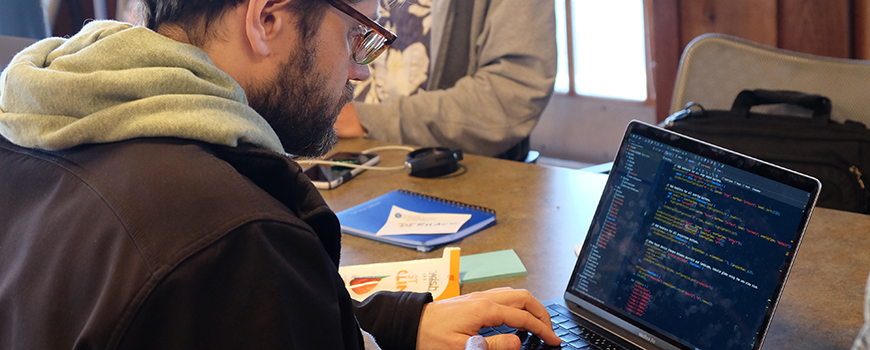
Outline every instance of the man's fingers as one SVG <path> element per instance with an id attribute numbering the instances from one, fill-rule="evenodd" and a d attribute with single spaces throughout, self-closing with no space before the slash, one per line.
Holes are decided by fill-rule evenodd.
<path id="1" fill-rule="evenodd" d="M 531 314 L 549 327 L 551 327 L 549 313 L 546 309 L 530 292 L 521 289 L 501 288 L 497 288 L 481 293 L 486 295 L 486 298 L 500 304 L 518 309 L 525 310 Z"/>
<path id="2" fill-rule="evenodd" d="M 502 334 L 498 335 L 492 336 L 486 338 L 486 342 L 489 344 L 487 350 L 518 350 L 521 348 L 522 344 L 520 340 L 516 335 L 510 334 Z"/>
<path id="3" fill-rule="evenodd" d="M 498 310 L 495 312 L 488 313 L 492 318 L 485 321 L 489 327 L 505 324 L 513 328 L 522 329 L 533 333 L 550 345 L 556 345 L 561 343 L 561 339 L 554 332 L 550 323 L 545 323 L 528 312 L 508 306 L 501 305 L 497 305 Z"/>
<path id="4" fill-rule="evenodd" d="M 469 338 L 466 343 L 465 350 L 487 350 L 489 349 L 487 340 L 483 337 L 479 335 L 476 335 Z"/>

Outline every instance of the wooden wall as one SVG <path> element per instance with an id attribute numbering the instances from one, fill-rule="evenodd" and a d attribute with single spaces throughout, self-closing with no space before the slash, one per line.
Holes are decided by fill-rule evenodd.
<path id="1" fill-rule="evenodd" d="M 870 16 L 870 0 L 647 0 L 650 38 L 650 50 L 657 119 L 663 121 L 669 110 L 679 59 L 683 49 L 694 38 L 702 34 L 714 32 L 733 35 L 764 44 L 795 51 L 819 55 L 844 58 L 870 59 L 870 26 L 867 21 Z"/>

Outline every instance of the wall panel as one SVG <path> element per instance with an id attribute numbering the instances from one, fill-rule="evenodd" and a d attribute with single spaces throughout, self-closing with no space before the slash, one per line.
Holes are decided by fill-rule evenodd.
<path id="1" fill-rule="evenodd" d="M 778 32 L 779 36 L 778 47 L 790 50 L 812 54 L 843 58 L 851 58 L 851 5 L 849 0 L 779 0 Z"/>
<path id="2" fill-rule="evenodd" d="M 853 51 L 852 49 L 853 58 L 860 59 L 870 59 L 870 0 L 853 0 L 853 10 L 852 14 L 853 18 L 853 29 L 852 33 L 853 45 Z"/>
<path id="3" fill-rule="evenodd" d="M 722 33 L 737 36 L 761 43 L 773 46 L 777 45 L 777 0 L 692 0 L 680 2 L 680 9 L 682 40 L 683 48 L 694 38 L 705 33 Z"/>
<path id="4" fill-rule="evenodd" d="M 662 120 L 666 117 L 669 110 L 679 60 L 684 46 L 681 43 L 681 29 L 679 11 L 680 0 L 646 0 L 645 5 L 650 7 L 647 18 L 650 38 L 650 50 L 653 91 L 652 95 L 655 102 L 655 113 L 658 120 Z"/>
<path id="5" fill-rule="evenodd" d="M 701 34 L 715 32 L 733 35 L 764 44 L 800 52 L 833 57 L 870 59 L 870 0 L 648 0 L 651 7 L 651 46 L 654 68 L 653 75 L 656 100 L 656 120 L 663 120 L 667 115 L 681 52 L 690 41 Z M 679 53 L 673 54 L 675 42 Z"/>

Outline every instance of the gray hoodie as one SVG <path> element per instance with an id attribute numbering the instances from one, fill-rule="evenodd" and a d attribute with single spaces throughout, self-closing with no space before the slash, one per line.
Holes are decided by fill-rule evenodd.
<path id="1" fill-rule="evenodd" d="M 142 137 L 176 137 L 197 140 L 220 145 L 237 146 L 240 142 L 253 144 L 280 153 L 284 153 L 281 143 L 268 123 L 249 106 L 243 89 L 228 75 L 216 67 L 205 53 L 198 48 L 169 39 L 146 28 L 113 21 L 93 21 L 71 38 L 49 38 L 36 43 L 17 54 L 0 76 L 0 135 L 20 146 L 49 150 L 58 150 L 89 143 L 106 143 Z M 156 56 L 153 50 L 141 50 L 139 45 L 151 47 L 157 45 L 167 48 Z"/>

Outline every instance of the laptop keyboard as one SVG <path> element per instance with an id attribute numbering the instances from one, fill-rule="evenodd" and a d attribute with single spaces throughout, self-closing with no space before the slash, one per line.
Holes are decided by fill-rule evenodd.
<path id="1" fill-rule="evenodd" d="M 625 350 L 625 348 L 616 344 L 588 328 L 578 323 L 585 323 L 582 319 L 572 314 L 562 306 L 553 304 L 546 307 L 550 315 L 554 332 L 563 340 L 560 346 L 551 346 L 546 344 L 538 337 L 525 331 L 521 331 L 504 325 L 497 327 L 485 328 L 480 330 L 479 334 L 486 337 L 492 335 L 513 333 L 518 335 L 523 344 L 522 350 L 571 349 Z"/>

